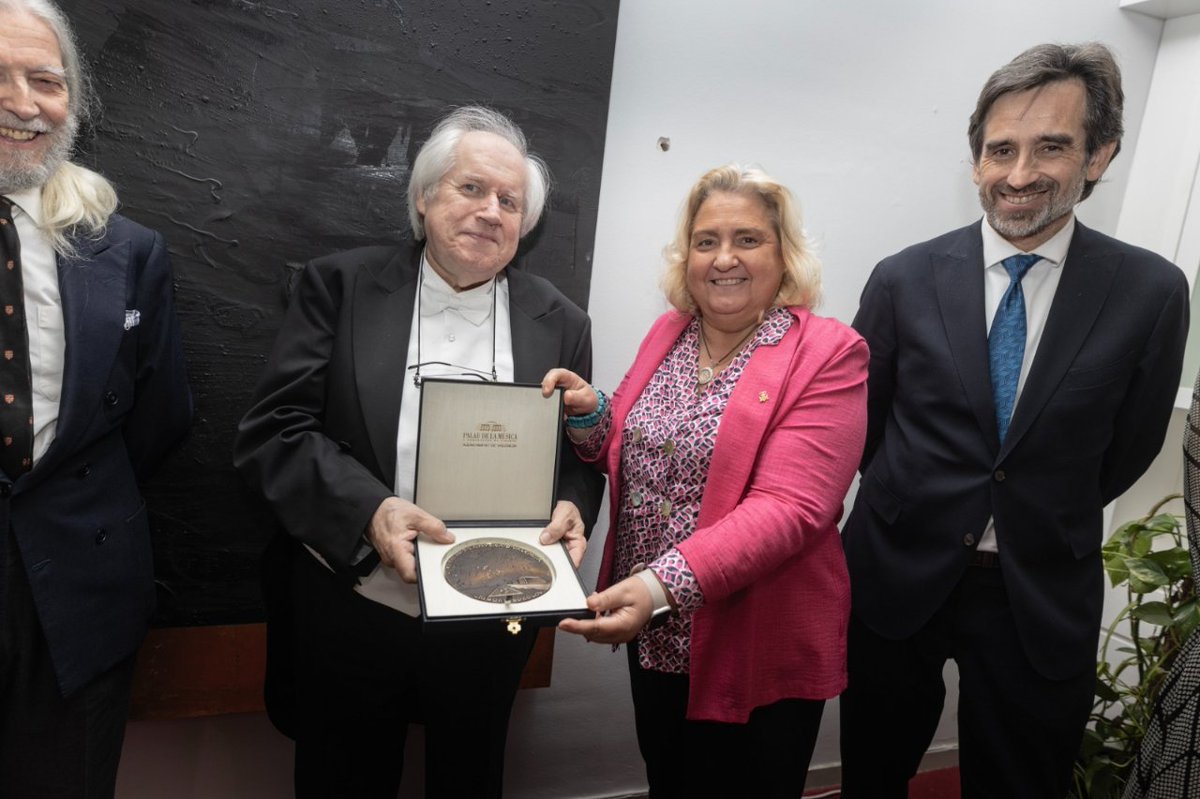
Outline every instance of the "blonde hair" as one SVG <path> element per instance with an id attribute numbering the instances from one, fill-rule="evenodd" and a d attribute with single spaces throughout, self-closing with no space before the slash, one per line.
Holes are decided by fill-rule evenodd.
<path id="1" fill-rule="evenodd" d="M 780 288 L 771 306 L 799 306 L 812 309 L 819 305 L 821 290 L 820 264 L 802 230 L 798 207 L 788 189 L 758 168 L 732 163 L 711 170 L 703 175 L 692 188 L 685 203 L 674 239 L 663 251 L 667 264 L 662 281 L 662 287 L 668 301 L 681 312 L 696 314 L 696 304 L 687 287 L 687 264 L 695 218 L 704 202 L 715 192 L 725 192 L 758 198 L 766 208 L 778 234 L 784 268 Z"/>
<path id="2" fill-rule="evenodd" d="M 106 178 L 91 170 L 68 161 L 62 164 L 42 187 L 42 230 L 49 238 L 55 251 L 62 256 L 73 256 L 77 252 L 70 238 L 81 235 L 95 239 L 103 237 L 108 220 L 115 211 L 118 203 L 115 188 Z"/>

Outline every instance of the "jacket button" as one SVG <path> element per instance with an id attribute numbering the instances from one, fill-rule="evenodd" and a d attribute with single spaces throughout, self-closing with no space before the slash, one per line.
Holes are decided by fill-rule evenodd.
<path id="1" fill-rule="evenodd" d="M 1006 473 L 1002 470 L 996 470 L 994 473 L 994 480 L 997 482 L 1004 482 L 1006 479 Z"/>
<path id="2" fill-rule="evenodd" d="M 107 539 L 107 531 L 103 528 L 99 528 L 96 532 L 94 539 L 95 544 L 98 546 L 104 544 Z"/>
<path id="3" fill-rule="evenodd" d="M 976 540 L 973 534 L 967 533 L 963 538 L 963 543 L 965 547 L 970 547 L 974 545 Z"/>
<path id="4" fill-rule="evenodd" d="M 109 406 L 115 406 L 118 402 L 118 397 L 115 392 L 110 390 L 104 394 L 103 401 Z"/>
<path id="5" fill-rule="evenodd" d="M 10 483 L 4 483 L 0 485 L 0 497 L 9 497 L 11 494 L 12 487 Z"/>
<path id="6" fill-rule="evenodd" d="M 642 494 L 637 491 L 633 491 L 630 496 L 630 502 L 633 507 L 641 507 L 643 500 Z"/>
<path id="7" fill-rule="evenodd" d="M 91 468 L 90 464 L 83 464 L 77 471 L 77 477 L 81 479 L 87 478 L 91 472 Z"/>

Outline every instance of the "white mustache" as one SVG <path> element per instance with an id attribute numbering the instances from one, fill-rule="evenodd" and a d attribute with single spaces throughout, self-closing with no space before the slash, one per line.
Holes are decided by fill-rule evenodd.
<path id="1" fill-rule="evenodd" d="M 36 118 L 32 120 L 23 120 L 10 112 L 0 110 L 0 127 L 4 127 L 12 129 L 37 133 L 48 133 L 53 131 L 54 126 L 42 118 Z"/>

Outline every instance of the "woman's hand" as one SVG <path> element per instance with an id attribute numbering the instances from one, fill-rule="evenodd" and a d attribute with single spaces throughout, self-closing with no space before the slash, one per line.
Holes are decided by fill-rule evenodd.
<path id="1" fill-rule="evenodd" d="M 567 416 L 578 416 L 590 414 L 598 408 L 599 398 L 592 386 L 580 376 L 569 370 L 561 368 L 553 368 L 544 376 L 542 383 L 542 392 L 544 397 L 550 397 L 556 388 L 564 388 L 564 407 Z"/>
<path id="2" fill-rule="evenodd" d="M 565 632 L 581 635 L 588 641 L 599 643 L 619 644 L 632 640 L 651 618 L 653 607 L 653 600 L 645 583 L 640 578 L 630 577 L 599 593 L 592 594 L 587 601 L 588 607 L 598 615 L 594 620 L 563 619 L 558 627 Z"/>

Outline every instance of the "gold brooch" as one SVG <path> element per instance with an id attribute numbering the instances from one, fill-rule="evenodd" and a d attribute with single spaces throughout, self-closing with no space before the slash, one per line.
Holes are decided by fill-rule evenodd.
<path id="1" fill-rule="evenodd" d="M 761 391 L 758 396 L 759 402 L 762 403 L 766 403 L 769 399 L 767 391 Z"/>

